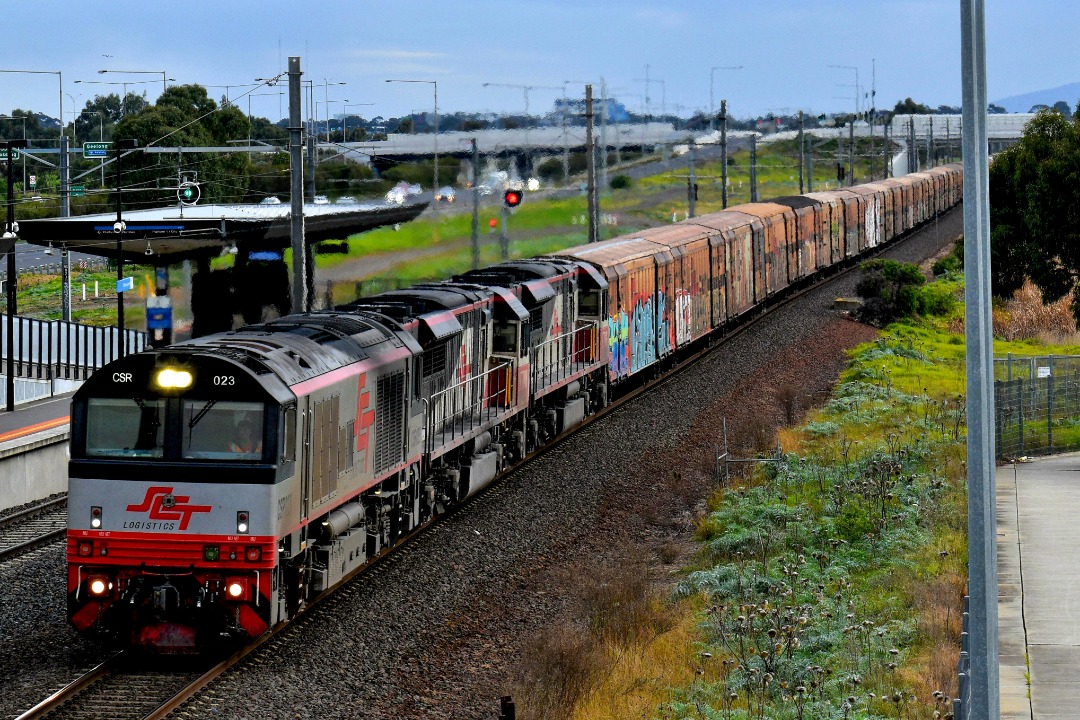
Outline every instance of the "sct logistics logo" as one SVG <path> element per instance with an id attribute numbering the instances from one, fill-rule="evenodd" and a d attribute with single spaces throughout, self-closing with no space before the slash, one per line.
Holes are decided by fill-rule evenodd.
<path id="1" fill-rule="evenodd" d="M 173 487 L 163 487 L 155 486 L 147 489 L 145 497 L 140 505 L 128 505 L 126 509 L 130 512 L 144 512 L 149 511 L 149 519 L 154 520 L 180 520 L 179 530 L 186 530 L 194 513 L 207 512 L 211 511 L 212 506 L 206 505 L 188 505 L 189 496 L 173 496 Z"/>

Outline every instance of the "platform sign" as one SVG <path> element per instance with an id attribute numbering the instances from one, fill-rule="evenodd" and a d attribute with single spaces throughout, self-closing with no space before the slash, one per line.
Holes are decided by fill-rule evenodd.
<path id="1" fill-rule="evenodd" d="M 103 158 L 107 157 L 110 148 L 112 144 L 111 142 L 84 142 L 83 147 L 83 152 L 84 158 Z"/>
<path id="2" fill-rule="evenodd" d="M 85 185 L 71 185 L 69 189 L 71 197 L 76 197 L 85 195 Z"/>
<path id="3" fill-rule="evenodd" d="M 0 148 L 0 161 L 8 161 L 8 152 L 7 148 Z M 11 155 L 11 160 L 16 160 L 20 159 L 20 152 L 17 150 L 12 150 Z"/>
<path id="4" fill-rule="evenodd" d="M 116 287 L 117 293 L 132 291 L 134 287 L 134 280 L 132 276 L 130 276 L 117 280 Z"/>
<path id="5" fill-rule="evenodd" d="M 147 316 L 147 330 L 164 329 L 172 329 L 172 317 L 171 298 L 168 296 L 155 296 L 147 297 L 146 317 Z"/>

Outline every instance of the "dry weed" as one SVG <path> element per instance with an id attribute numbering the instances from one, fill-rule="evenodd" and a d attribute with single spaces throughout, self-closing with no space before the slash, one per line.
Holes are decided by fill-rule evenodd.
<path id="1" fill-rule="evenodd" d="M 1029 280 L 1002 307 L 993 309 L 993 327 L 995 336 L 1007 340 L 1039 339 L 1054 344 L 1061 344 L 1076 340 L 1077 332 L 1077 324 L 1071 308 L 1072 297 L 1068 295 L 1052 303 L 1044 303 L 1041 291 Z"/>

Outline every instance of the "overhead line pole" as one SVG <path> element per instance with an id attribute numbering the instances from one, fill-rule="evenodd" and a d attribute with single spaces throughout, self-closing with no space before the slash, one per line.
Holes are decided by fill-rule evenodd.
<path id="1" fill-rule="evenodd" d="M 964 715 L 975 718 L 999 718 L 1000 696 L 998 655 L 996 497 L 991 298 L 987 110 L 984 0 L 961 0 L 963 119 L 965 302 L 967 403 L 968 559 L 970 607 L 970 711 Z"/>
<path id="2" fill-rule="evenodd" d="M 290 172 L 291 214 L 292 287 L 292 312 L 309 310 L 307 300 L 303 200 L 304 202 L 302 136 L 303 125 L 301 114 L 301 79 L 300 58 L 292 55 L 288 61 L 289 93 Z"/>

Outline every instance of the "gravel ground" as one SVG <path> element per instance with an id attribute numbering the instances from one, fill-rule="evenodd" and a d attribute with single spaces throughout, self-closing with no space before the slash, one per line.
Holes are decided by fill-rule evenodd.
<path id="1" fill-rule="evenodd" d="M 834 297 L 853 294 L 857 272 L 812 291 L 797 302 L 781 308 L 692 367 L 567 441 L 527 468 L 508 477 L 466 510 L 419 537 L 393 559 L 338 592 L 177 715 L 192 718 L 385 718 L 389 719 L 496 718 L 499 696 L 511 693 L 519 659 L 530 640 L 567 609 L 582 557 L 601 564 L 631 545 L 654 550 L 649 560 L 661 577 L 669 573 L 655 553 L 665 543 L 688 545 L 693 516 L 711 485 L 712 448 L 719 443 L 724 418 L 736 456 L 748 454 L 756 439 L 826 396 L 845 362 L 844 350 L 874 337 L 875 330 L 848 320 L 831 307 Z M 0 569 L 0 717 L 15 717 L 101 655 L 101 649 L 79 638 L 65 625 L 62 544 L 56 544 Z M 962 232 L 962 213 L 955 211 L 886 255 L 917 263 L 936 254 Z"/>

